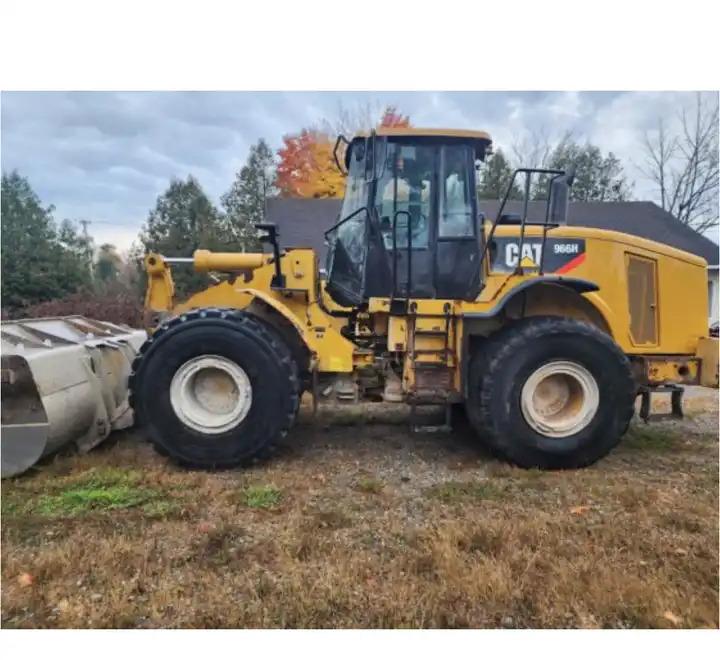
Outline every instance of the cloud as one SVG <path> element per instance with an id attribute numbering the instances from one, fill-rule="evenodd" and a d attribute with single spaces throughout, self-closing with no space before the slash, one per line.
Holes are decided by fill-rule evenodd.
<path id="1" fill-rule="evenodd" d="M 498 145 L 509 151 L 512 145 L 533 132 L 544 131 L 555 138 L 570 129 L 577 139 L 590 139 L 605 151 L 612 150 L 626 162 L 633 178 L 640 177 L 634 162 L 640 161 L 639 136 L 661 115 L 670 115 L 691 95 L 670 93 L 497 92 L 104 92 L 6 92 L 1 95 L 2 167 L 5 172 L 14 169 L 27 176 L 44 203 L 56 205 L 56 218 L 91 219 L 90 229 L 98 241 L 112 242 L 127 249 L 171 177 L 196 176 L 216 203 L 231 183 L 236 171 L 242 166 L 250 146 L 262 136 L 277 150 L 284 134 L 337 115 L 340 106 L 350 109 L 367 104 L 377 107 L 392 103 L 417 125 L 483 129 L 489 131 Z M 652 194 L 647 185 L 636 188 L 646 195 Z"/>

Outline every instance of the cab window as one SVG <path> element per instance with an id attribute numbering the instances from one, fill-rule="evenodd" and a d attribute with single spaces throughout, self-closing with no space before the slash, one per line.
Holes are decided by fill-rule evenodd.
<path id="1" fill-rule="evenodd" d="M 392 144 L 388 146 L 387 165 L 377 185 L 375 207 L 381 223 L 381 228 L 386 249 L 392 250 L 393 244 L 393 222 L 396 217 L 396 245 L 398 249 L 407 248 L 408 242 L 408 220 L 410 224 L 412 248 L 427 248 L 429 243 L 432 191 L 432 179 L 434 163 L 434 151 L 432 147 Z"/>
<path id="2" fill-rule="evenodd" d="M 475 230 L 475 224 L 473 220 L 471 173 L 470 167 L 472 155 L 466 146 L 442 146 L 440 154 L 440 166 L 441 170 L 440 179 L 441 184 L 439 208 L 438 234 L 439 238 L 461 238 L 474 236 Z"/>

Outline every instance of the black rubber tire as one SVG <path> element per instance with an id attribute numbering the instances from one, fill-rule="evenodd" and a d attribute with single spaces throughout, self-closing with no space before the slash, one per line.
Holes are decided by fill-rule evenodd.
<path id="1" fill-rule="evenodd" d="M 157 451 L 186 466 L 206 469 L 227 468 L 248 463 L 267 456 L 276 441 L 285 436 L 294 422 L 299 404 L 300 386 L 297 366 L 287 346 L 277 332 L 260 319 L 243 311 L 212 308 L 195 310 L 174 318 L 161 325 L 143 346 L 133 364 L 133 370 L 129 380 L 130 400 L 138 425 L 142 427 Z M 234 361 L 246 372 L 252 386 L 252 404 L 245 418 L 233 428 L 221 434 L 204 434 L 185 425 L 176 415 L 170 402 L 170 384 L 177 369 L 188 360 L 204 354 L 218 355 Z"/>
<path id="2" fill-rule="evenodd" d="M 619 442 L 626 430 L 634 411 L 635 387 L 628 359 L 610 337 L 592 325 L 568 318 L 545 316 L 523 319 L 503 328 L 480 345 L 476 354 L 471 357 L 466 408 L 469 419 L 482 439 L 493 452 L 522 467 L 548 469 L 580 468 L 592 464 L 610 452 Z M 538 433 L 525 421 L 520 404 L 520 393 L 527 378 L 543 364 L 553 360 L 572 360 L 584 366 L 596 380 L 599 390 L 599 407 L 591 422 L 579 432 L 566 438 L 553 438 Z"/>

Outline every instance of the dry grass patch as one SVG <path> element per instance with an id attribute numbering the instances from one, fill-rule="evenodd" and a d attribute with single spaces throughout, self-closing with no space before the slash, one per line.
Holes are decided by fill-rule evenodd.
<path id="1" fill-rule="evenodd" d="M 301 425 L 272 462 L 246 470 L 214 472 L 182 471 L 132 437 L 86 456 L 66 455 L 41 465 L 29 475 L 2 483 L 2 626 L 14 627 L 718 627 L 718 481 L 717 436 L 695 432 L 697 419 L 689 426 L 634 427 L 630 438 L 606 459 L 586 470 L 552 472 L 524 471 L 482 455 L 473 437 L 410 435 L 402 425 L 367 425 L 350 433 L 347 427 L 331 425 L 328 431 Z M 649 430 L 672 435 L 668 440 L 648 439 Z"/>
<path id="2" fill-rule="evenodd" d="M 431 487 L 426 490 L 426 496 L 437 499 L 446 504 L 454 504 L 491 499 L 497 499 L 503 497 L 507 492 L 505 488 L 497 483 L 490 480 L 471 482 L 448 481 Z"/>
<path id="3" fill-rule="evenodd" d="M 376 479 L 369 477 L 362 477 L 356 483 L 356 489 L 362 493 L 373 494 L 378 494 L 382 492 L 383 488 L 382 482 Z"/>

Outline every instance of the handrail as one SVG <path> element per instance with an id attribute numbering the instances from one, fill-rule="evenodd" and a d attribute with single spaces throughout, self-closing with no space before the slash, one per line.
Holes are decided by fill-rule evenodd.
<path id="1" fill-rule="evenodd" d="M 392 288 L 391 299 L 394 299 L 397 291 L 397 260 L 398 256 L 397 243 L 397 219 L 400 214 L 406 215 L 408 220 L 407 225 L 407 287 L 405 299 L 409 299 L 411 295 L 412 256 L 412 219 L 408 210 L 397 210 L 393 216 L 392 231 L 393 259 L 393 284 Z"/>
<path id="2" fill-rule="evenodd" d="M 348 170 L 343 168 L 338 157 L 338 148 L 341 142 L 344 142 L 348 147 L 352 143 L 346 139 L 341 133 L 337 138 L 334 146 L 333 153 L 334 160 L 337 167 L 340 172 L 343 176 L 347 176 Z"/>
<path id="3" fill-rule="evenodd" d="M 338 222 L 330 228 L 324 232 L 324 236 L 327 238 L 329 233 L 330 233 L 362 211 L 368 211 L 368 206 L 363 206 L 358 209 L 347 216 Z"/>
<path id="4" fill-rule="evenodd" d="M 518 174 L 526 174 L 526 180 L 523 217 L 521 221 L 520 240 L 520 251 L 524 240 L 524 236 L 529 204 L 529 185 L 532 174 L 543 174 L 554 175 L 548 182 L 548 192 L 552 183 L 557 177 L 565 175 L 566 171 L 562 170 L 539 168 L 518 168 L 513 173 L 512 177 L 485 242 L 479 264 L 480 268 L 482 268 L 494 236 L 496 228 L 503 213 Z M 546 226 L 549 218 L 550 200 L 550 195 L 549 193 L 546 202 Z M 522 253 L 520 252 L 518 267 L 520 269 L 520 262 L 522 258 Z"/>

